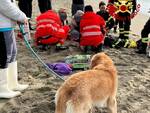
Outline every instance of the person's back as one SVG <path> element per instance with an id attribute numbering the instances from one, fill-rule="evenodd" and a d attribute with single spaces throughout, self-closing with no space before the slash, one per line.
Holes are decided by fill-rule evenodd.
<path id="1" fill-rule="evenodd" d="M 103 41 L 104 37 L 104 33 L 102 32 L 104 28 L 105 24 L 105 22 L 103 18 L 97 15 L 92 11 L 89 10 L 89 11 L 85 11 L 85 13 L 82 17 L 81 21 L 80 22 L 80 30 L 81 34 L 80 45 L 83 46 L 92 46 L 96 47 L 100 45 Z M 87 7 L 89 7 L 88 5 Z M 86 10 L 86 6 L 85 9 Z"/>
<path id="2" fill-rule="evenodd" d="M 58 14 L 52 10 L 50 10 L 48 11 L 44 13 L 43 13 L 37 17 L 37 25 L 35 35 L 35 37 L 37 45 L 44 45 L 55 44 L 60 42 L 62 45 L 64 42 L 64 41 L 67 37 L 69 29 L 69 26 L 65 25 L 67 26 L 62 26 L 61 20 Z"/>
<path id="3" fill-rule="evenodd" d="M 39 15 L 36 20 L 37 21 L 37 25 L 35 34 L 35 38 L 37 39 L 41 37 L 51 37 L 49 36 L 53 35 L 53 31 L 54 29 L 58 29 L 58 25 L 59 26 L 61 25 L 61 21 L 58 15 L 54 11 L 50 10 L 46 12 Z"/>

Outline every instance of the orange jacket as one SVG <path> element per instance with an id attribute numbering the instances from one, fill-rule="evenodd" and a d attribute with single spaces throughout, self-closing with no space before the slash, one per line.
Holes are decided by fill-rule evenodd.
<path id="1" fill-rule="evenodd" d="M 51 10 L 48 11 L 38 16 L 36 20 L 37 20 L 37 25 L 36 29 L 35 36 L 36 39 L 40 38 L 42 39 L 41 42 L 43 44 L 52 44 L 60 41 L 60 42 L 64 43 L 63 42 L 62 40 L 66 39 L 68 34 L 69 28 L 69 26 L 62 26 L 62 25 L 59 15 L 55 12 Z M 49 38 L 42 38 L 44 37 L 51 37 Z"/>
<path id="2" fill-rule="evenodd" d="M 81 34 L 80 43 L 81 46 L 97 46 L 103 42 L 104 38 L 104 34 L 101 32 L 102 30 L 105 26 L 105 22 L 103 18 L 93 12 L 86 12 L 82 17 L 80 23 L 80 30 Z"/>

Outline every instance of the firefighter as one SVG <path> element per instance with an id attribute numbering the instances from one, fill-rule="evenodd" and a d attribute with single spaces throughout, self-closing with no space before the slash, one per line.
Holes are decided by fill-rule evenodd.
<path id="1" fill-rule="evenodd" d="M 47 12 L 43 13 L 37 17 L 37 25 L 35 35 L 37 45 L 43 45 L 43 47 L 45 47 L 45 45 L 56 44 L 57 44 L 57 50 L 58 48 L 61 49 L 67 49 L 65 48 L 67 47 L 63 46 L 64 42 L 67 37 L 69 30 L 70 29 L 69 26 L 65 25 L 66 26 L 62 26 L 62 23 L 60 18 L 58 14 L 52 10 L 48 10 Z M 44 49 L 46 48 L 42 48 Z"/>
<path id="2" fill-rule="evenodd" d="M 116 19 L 119 23 L 119 36 L 118 41 L 120 41 L 115 44 L 118 44 L 114 46 L 117 46 L 117 48 L 121 48 L 120 47 L 125 45 L 125 43 L 128 38 L 130 29 L 131 21 L 131 14 L 135 12 L 136 8 L 136 0 L 109 0 L 109 4 L 113 4 L 115 6 L 116 10 L 114 13 L 116 14 L 115 17 Z"/>
<path id="3" fill-rule="evenodd" d="M 88 53 L 88 47 L 93 48 L 93 47 L 96 48 L 96 52 L 101 51 L 102 49 L 102 44 L 104 40 L 105 30 L 105 23 L 104 19 L 100 16 L 93 12 L 93 9 L 91 5 L 86 5 L 88 6 L 85 6 L 84 12 L 85 12 L 82 17 L 80 23 L 80 31 L 81 35 L 80 42 L 80 46 L 83 46 L 86 53 L 87 51 Z"/>

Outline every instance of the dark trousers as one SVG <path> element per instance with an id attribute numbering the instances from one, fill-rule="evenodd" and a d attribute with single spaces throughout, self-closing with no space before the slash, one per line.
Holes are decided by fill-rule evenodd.
<path id="1" fill-rule="evenodd" d="M 38 2 L 39 8 L 41 13 L 43 13 L 47 11 L 52 9 L 51 2 L 51 0 L 38 0 Z"/>
<path id="2" fill-rule="evenodd" d="M 84 4 L 72 4 L 72 10 L 71 8 L 72 16 L 79 10 L 82 10 L 82 12 L 84 8 Z"/>
<path id="3" fill-rule="evenodd" d="M 117 31 L 117 27 L 119 22 L 116 18 L 114 21 L 114 31 L 116 34 Z"/>
<path id="4" fill-rule="evenodd" d="M 6 68 L 8 67 L 8 63 L 14 62 L 16 59 L 17 51 L 16 42 L 15 35 L 13 30 L 9 30 L 11 31 L 0 32 L 0 68 Z"/>
<path id="5" fill-rule="evenodd" d="M 25 13 L 27 17 L 31 18 L 32 14 L 32 0 L 19 0 L 18 5 L 21 11 L 23 11 Z"/>
<path id="6" fill-rule="evenodd" d="M 145 38 L 144 41 L 142 39 L 142 43 L 140 48 L 139 49 L 143 51 L 146 51 L 147 45 L 148 42 L 149 44 L 148 40 L 149 42 L 148 36 L 150 32 L 150 17 L 149 19 L 144 26 L 144 27 L 141 32 L 141 38 Z"/>
<path id="7" fill-rule="evenodd" d="M 149 19 L 144 26 L 143 30 L 142 28 L 141 37 L 144 38 L 148 38 L 148 34 L 150 33 L 150 17 Z"/>
<path id="8" fill-rule="evenodd" d="M 131 19 L 127 19 L 123 21 L 122 20 L 118 20 L 119 22 L 119 30 L 120 32 L 119 37 L 122 39 L 128 39 L 128 37 L 130 29 Z"/>

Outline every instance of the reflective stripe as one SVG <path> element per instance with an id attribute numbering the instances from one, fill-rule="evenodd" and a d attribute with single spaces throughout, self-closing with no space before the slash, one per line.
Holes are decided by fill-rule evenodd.
<path id="1" fill-rule="evenodd" d="M 41 20 L 37 20 L 39 21 L 36 23 L 40 24 L 39 23 L 47 22 L 54 23 L 55 21 L 51 19 L 45 19 Z"/>
<path id="2" fill-rule="evenodd" d="M 100 29 L 100 26 L 96 25 L 90 25 L 92 26 L 87 26 L 83 27 L 83 30 L 91 29 L 92 28 L 96 28 Z"/>
<path id="3" fill-rule="evenodd" d="M 123 35 L 127 37 L 130 35 L 128 34 Z"/>
<path id="4" fill-rule="evenodd" d="M 54 30 L 57 31 L 58 29 L 50 24 L 45 24 L 47 25 L 39 25 L 37 28 L 37 29 L 46 27 L 50 27 Z"/>
<path id="5" fill-rule="evenodd" d="M 144 38 L 141 39 L 143 43 L 149 43 L 150 42 L 150 38 L 148 37 Z"/>
<path id="6" fill-rule="evenodd" d="M 101 35 L 103 34 L 99 31 L 97 32 L 86 32 L 82 33 L 83 38 L 85 36 L 92 36 L 95 35 L 93 36 L 98 35 L 96 36 Z"/>
<path id="7" fill-rule="evenodd" d="M 114 47 L 122 41 L 120 38 L 119 38 L 115 44 L 112 46 Z"/>
<path id="8" fill-rule="evenodd" d="M 125 43 L 124 47 L 128 47 L 130 43 L 131 42 L 127 39 L 125 42 Z"/>
<path id="9" fill-rule="evenodd" d="M 62 28 L 57 31 L 59 32 L 64 32 L 64 28 L 63 30 Z"/>
<path id="10" fill-rule="evenodd" d="M 129 34 L 131 32 L 129 31 L 124 31 L 125 34 Z"/>
<path id="11" fill-rule="evenodd" d="M 119 31 L 120 34 L 124 34 L 124 32 Z"/>
<path id="12" fill-rule="evenodd" d="M 124 30 L 124 28 L 119 28 L 119 30 Z"/>
<path id="13" fill-rule="evenodd" d="M 114 18 L 111 16 L 110 16 L 107 21 L 109 21 Z"/>

